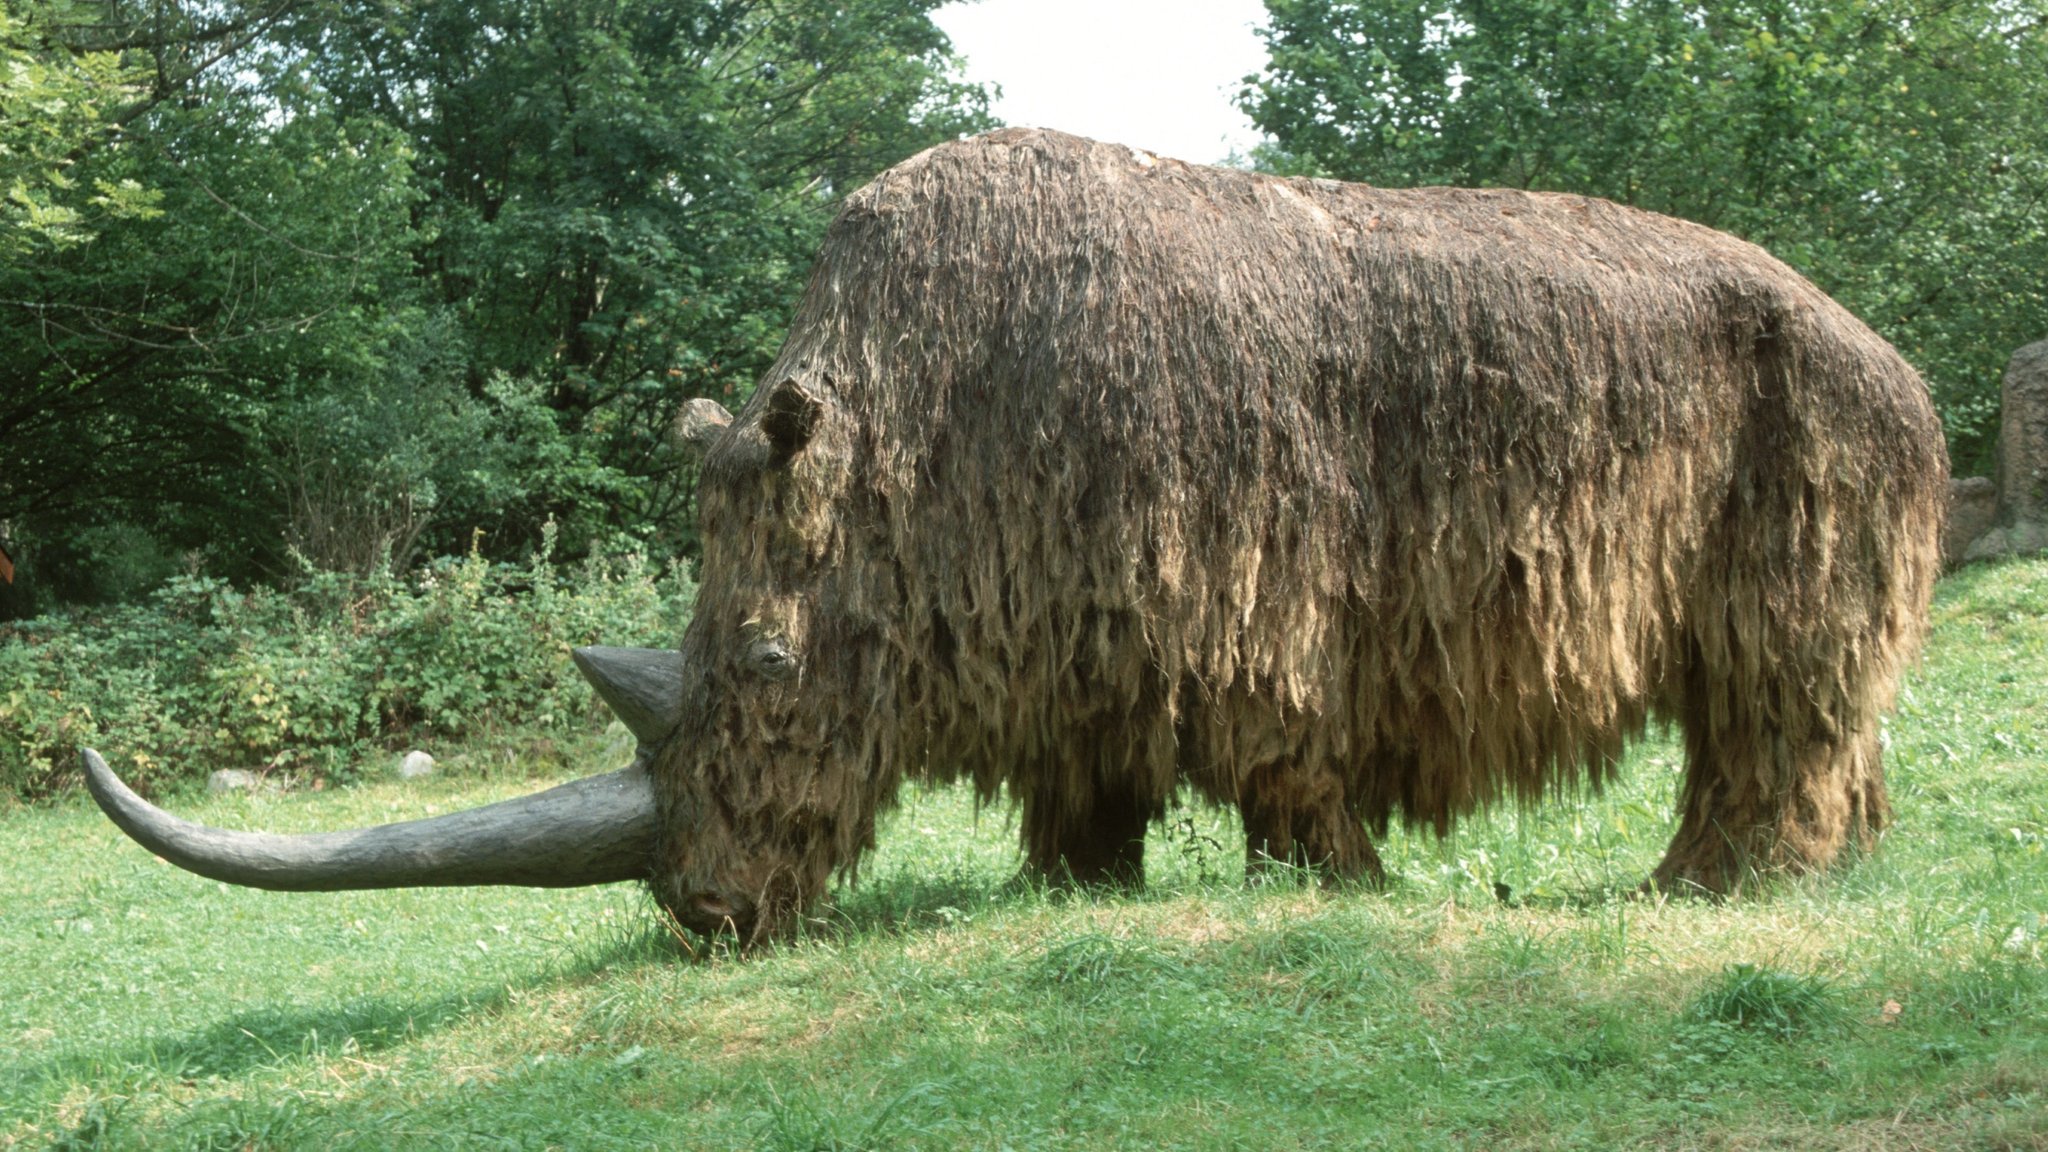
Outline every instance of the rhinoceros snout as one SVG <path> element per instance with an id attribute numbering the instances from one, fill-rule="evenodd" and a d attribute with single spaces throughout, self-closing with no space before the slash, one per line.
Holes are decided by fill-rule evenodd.
<path id="1" fill-rule="evenodd" d="M 697 934 L 709 937 L 730 936 L 746 941 L 753 937 L 757 920 L 755 903 L 744 896 L 704 892 L 690 895 L 672 905 L 671 912 L 682 926 Z"/>

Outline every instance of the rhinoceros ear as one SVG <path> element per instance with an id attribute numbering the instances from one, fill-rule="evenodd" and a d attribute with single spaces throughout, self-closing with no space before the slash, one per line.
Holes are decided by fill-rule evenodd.
<path id="1" fill-rule="evenodd" d="M 697 398 L 689 401 L 681 408 L 670 429 L 670 444 L 677 450 L 691 456 L 701 456 L 713 440 L 731 424 L 733 417 L 718 401 L 707 398 Z"/>
<path id="2" fill-rule="evenodd" d="M 824 402 L 793 378 L 786 378 L 772 389 L 760 425 L 779 458 L 787 459 L 802 451 L 809 442 L 824 412 Z"/>

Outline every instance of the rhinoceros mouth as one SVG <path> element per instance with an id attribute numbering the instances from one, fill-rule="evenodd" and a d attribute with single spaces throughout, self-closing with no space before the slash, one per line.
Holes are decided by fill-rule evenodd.
<path id="1" fill-rule="evenodd" d="M 119 780 L 95 750 L 81 750 L 88 790 L 109 818 L 132 838 L 167 861 L 202 876 L 234 884 L 281 891 L 323 891 L 424 886 L 497 885 L 571 887 L 647 878 L 651 869 L 657 830 L 655 798 L 650 777 L 638 763 L 625 769 L 572 782 L 528 796 L 437 817 L 340 832 L 287 835 L 222 830 L 183 820 L 145 801 Z"/>
<path id="2" fill-rule="evenodd" d="M 320 891 L 425 886 L 505 885 L 571 887 L 649 878 L 659 837 L 655 791 L 644 766 L 679 723 L 683 669 L 679 652 L 595 647 L 575 650 L 575 663 L 641 742 L 633 765 L 519 798 L 438 817 L 340 832 L 288 835 L 220 830 L 180 819 L 143 800 L 119 779 L 95 750 L 81 749 L 86 785 L 100 808 L 129 836 L 170 863 L 203 876 L 234 884 L 284 891 Z"/>

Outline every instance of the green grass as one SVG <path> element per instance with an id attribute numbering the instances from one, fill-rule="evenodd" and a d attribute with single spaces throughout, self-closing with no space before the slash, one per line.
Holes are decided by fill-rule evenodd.
<path id="1" fill-rule="evenodd" d="M 155 862 L 81 802 L 0 815 L 0 1148 L 1236 1148 L 2048 1149 L 2048 563 L 1971 569 L 1943 585 L 1934 640 L 1892 723 L 1891 782 L 1898 823 L 1877 853 L 1833 874 L 1728 905 L 1620 899 L 1662 851 L 1679 756 L 1652 741 L 1606 797 L 1473 823 L 1448 842 L 1398 835 L 1381 849 L 1397 880 L 1386 894 L 1240 885 L 1236 831 L 1218 814 L 1191 809 L 1152 837 L 1153 886 L 1140 895 L 1062 897 L 1005 886 L 1017 866 L 1010 819 L 954 791 L 908 795 L 860 885 L 839 892 L 802 942 L 748 960 L 677 944 L 636 890 L 460 890 L 290 896 L 225 888 Z M 524 792 L 540 782 L 507 769 L 419 786 L 383 783 L 332 793 L 187 801 L 180 811 L 222 825 L 297 830 L 423 815 Z"/>

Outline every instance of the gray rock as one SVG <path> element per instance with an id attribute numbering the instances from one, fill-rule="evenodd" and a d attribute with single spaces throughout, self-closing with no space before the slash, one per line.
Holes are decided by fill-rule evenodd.
<path id="1" fill-rule="evenodd" d="M 2001 502 L 2001 525 L 2048 524 L 2048 339 L 2025 346 L 2013 354 L 2003 378 L 1998 456 L 1998 473 Z"/>
<path id="2" fill-rule="evenodd" d="M 1997 503 L 1994 526 L 1965 548 L 1963 560 L 1975 560 L 2048 551 L 2048 339 L 2024 346 L 2013 354 L 2003 378 L 1996 475 Z"/>
<path id="3" fill-rule="evenodd" d="M 612 719 L 602 732 L 603 749 L 599 763 L 608 765 L 628 763 L 635 757 L 639 742 L 630 730 L 620 720 Z"/>
<path id="4" fill-rule="evenodd" d="M 1943 541 L 1943 558 L 1945 567 L 1953 568 L 1963 561 L 1970 547 L 1995 527 L 1997 508 L 1997 490 L 1995 482 L 1987 477 L 1968 477 L 1952 480 L 1949 517 Z"/>
<path id="5" fill-rule="evenodd" d="M 669 444 L 671 448 L 688 456 L 698 456 L 731 424 L 733 417 L 723 406 L 707 398 L 698 398 L 687 402 L 678 413 L 671 426 L 669 434 Z"/>
<path id="6" fill-rule="evenodd" d="M 413 780 L 431 776 L 436 770 L 436 760 L 429 754 L 420 750 L 414 750 L 407 753 L 402 759 L 397 770 L 398 776 L 405 780 Z"/>
<path id="7" fill-rule="evenodd" d="M 244 770 L 226 769 L 212 772 L 208 780 L 208 790 L 215 794 L 254 789 L 259 782 L 259 777 L 253 772 Z"/>

